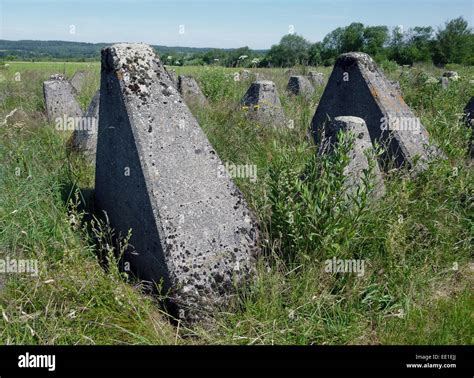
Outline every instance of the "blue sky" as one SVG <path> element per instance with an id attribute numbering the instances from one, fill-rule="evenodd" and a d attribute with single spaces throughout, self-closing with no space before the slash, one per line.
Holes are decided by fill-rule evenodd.
<path id="1" fill-rule="evenodd" d="M 339 26 L 345 26 L 353 22 L 361 22 L 368 25 L 385 25 L 393 27 L 401 25 L 405 28 L 430 25 L 436 28 L 444 24 L 446 20 L 462 16 L 473 26 L 474 16 L 474 0 L 289 0 L 113 0 L 0 0 L 0 39 L 18 40 L 23 39 L 58 40 L 90 42 L 143 42 L 160 45 L 176 46 L 233 48 L 247 45 L 252 48 L 268 48 L 292 29 L 312 42 L 319 41 L 329 32 Z"/>

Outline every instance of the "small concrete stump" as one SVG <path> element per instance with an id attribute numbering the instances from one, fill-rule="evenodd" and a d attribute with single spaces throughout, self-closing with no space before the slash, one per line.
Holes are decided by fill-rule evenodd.
<path id="1" fill-rule="evenodd" d="M 323 86 L 324 86 L 324 74 L 319 72 L 314 71 L 310 71 L 308 74 L 308 78 L 314 87 Z"/>
<path id="2" fill-rule="evenodd" d="M 70 118 L 83 118 L 83 112 L 78 103 L 75 97 L 75 90 L 69 82 L 63 77 L 59 75 L 55 75 L 50 80 L 43 82 L 43 89 L 46 111 L 49 122 L 53 122 L 58 123 L 60 119 L 64 124 L 64 121 Z"/>
<path id="3" fill-rule="evenodd" d="M 314 93 L 314 89 L 310 82 L 306 77 L 302 76 L 291 76 L 288 83 L 287 88 L 288 92 L 293 95 L 298 96 L 300 95 L 306 98 L 310 98 Z"/>
<path id="4" fill-rule="evenodd" d="M 249 80 L 253 79 L 254 76 L 251 71 L 243 69 L 239 74 L 240 75 L 240 79 L 246 81 L 244 80 Z"/>
<path id="5" fill-rule="evenodd" d="M 431 145 L 425 128 L 404 101 L 401 96 L 393 87 L 369 55 L 363 53 L 353 52 L 340 55 L 337 60 L 312 121 L 312 131 L 315 142 L 319 144 L 321 134 L 327 121 L 340 116 L 355 116 L 363 119 L 366 123 L 372 142 L 378 142 L 385 150 L 382 158 L 384 168 L 390 168 L 392 161 L 397 168 L 403 165 L 418 170 L 426 167 L 426 162 L 432 158 L 442 156 L 438 149 Z"/>
<path id="6" fill-rule="evenodd" d="M 450 82 L 448 77 L 443 76 L 443 77 L 440 78 L 441 87 L 445 90 L 449 88 Z"/>
<path id="7" fill-rule="evenodd" d="M 176 310 L 176 316 L 188 322 L 205 320 L 214 312 L 226 307 L 237 291 L 254 278 L 257 257 L 259 253 L 257 223 L 242 194 L 228 175 L 223 172 L 224 165 L 168 76 L 153 49 L 146 44 L 117 44 L 102 50 L 100 110 L 96 165 L 95 198 L 97 209 L 105 211 L 117 235 L 125 236 L 132 229 L 130 245 L 123 259 L 123 268 L 151 286 L 160 284 Z"/>
<path id="8" fill-rule="evenodd" d="M 192 104 L 196 104 L 200 106 L 206 106 L 209 104 L 207 99 L 201 90 L 197 82 L 193 77 L 180 75 L 178 78 L 178 85 L 177 87 L 179 92 L 185 101 L 188 105 Z"/>
<path id="9" fill-rule="evenodd" d="M 355 194 L 359 185 L 361 184 L 365 174 L 369 169 L 369 161 L 367 155 L 373 147 L 367 127 L 364 120 L 358 117 L 346 116 L 337 117 L 326 127 L 325 134 L 325 145 L 322 150 L 324 153 L 333 151 L 338 142 L 338 133 L 341 131 L 345 133 L 351 133 L 354 138 L 353 146 L 349 154 L 350 160 L 349 164 L 344 168 L 344 174 L 347 179 L 345 184 L 348 193 Z M 376 159 L 372 172 L 374 183 L 373 195 L 376 197 L 383 195 L 385 191 L 382 175 Z"/>
<path id="10" fill-rule="evenodd" d="M 247 112 L 247 115 L 250 119 L 261 122 L 268 125 L 278 126 L 282 126 L 287 122 L 281 105 L 276 86 L 272 81 L 254 81 L 251 85 L 242 99 L 241 103 L 243 110 Z"/>

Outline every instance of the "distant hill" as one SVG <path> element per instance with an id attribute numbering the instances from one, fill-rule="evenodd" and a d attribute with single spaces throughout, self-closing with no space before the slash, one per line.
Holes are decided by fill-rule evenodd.
<path id="1" fill-rule="evenodd" d="M 15 59 L 26 60 L 34 59 L 39 60 L 98 60 L 100 57 L 100 52 L 103 47 L 110 45 L 114 43 L 93 43 L 60 41 L 47 41 L 25 40 L 16 41 L 4 40 L 0 40 L 0 59 L 4 59 L 8 57 L 14 57 Z M 201 48 L 189 47 L 152 45 L 159 55 L 176 54 L 184 54 L 205 53 L 216 49 L 212 48 Z M 231 51 L 236 49 L 218 49 L 224 51 Z M 264 52 L 264 50 L 257 50 L 256 52 Z"/>

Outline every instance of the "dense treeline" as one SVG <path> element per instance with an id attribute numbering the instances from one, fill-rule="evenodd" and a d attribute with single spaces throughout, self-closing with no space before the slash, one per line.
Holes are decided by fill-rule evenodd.
<path id="1" fill-rule="evenodd" d="M 361 23 L 353 23 L 345 27 L 340 27 L 332 31 L 321 42 L 311 43 L 302 36 L 295 34 L 285 35 L 278 44 L 272 46 L 270 50 L 252 50 L 247 47 L 235 49 L 219 49 L 176 47 L 154 46 L 164 62 L 171 65 L 220 65 L 228 67 L 288 67 L 300 64 L 305 65 L 332 65 L 339 54 L 351 51 L 363 51 L 374 57 L 377 62 L 393 61 L 400 65 L 411 64 L 418 62 L 431 62 L 437 65 L 452 63 L 474 65 L 474 35 L 466 20 L 460 17 L 449 21 L 437 30 L 429 26 L 420 26 L 405 30 L 401 27 L 390 29 L 386 26 L 366 26 Z M 0 59 L 63 60 L 98 60 L 104 43 L 97 44 L 55 41 L 8 41 L 0 40 Z"/>
<path id="2" fill-rule="evenodd" d="M 370 54 L 377 62 L 393 61 L 400 65 L 411 64 L 418 62 L 432 62 L 437 65 L 443 65 L 447 63 L 474 65 L 474 35 L 466 20 L 461 17 L 449 21 L 436 31 L 431 27 L 416 27 L 405 30 L 401 27 L 397 27 L 391 30 L 386 26 L 366 26 L 361 23 L 353 23 L 345 27 L 339 27 L 327 35 L 322 41 L 314 43 L 308 42 L 302 35 L 290 34 L 283 37 L 278 45 L 273 45 L 269 51 L 264 54 L 260 54 L 246 47 L 229 51 L 215 50 L 193 55 L 191 60 L 181 57 L 182 64 L 220 64 L 226 66 L 290 67 L 298 64 L 315 66 L 320 65 L 333 65 L 336 57 L 342 53 L 352 51 L 361 51 Z"/>
<path id="3" fill-rule="evenodd" d="M 5 60 L 12 60 L 65 61 L 97 61 L 100 57 L 100 53 L 102 48 L 112 43 L 91 43 L 63 41 L 48 41 L 26 40 L 16 41 L 0 40 L 0 59 Z M 170 54 L 178 54 L 188 59 L 195 54 L 203 53 L 211 50 L 211 48 L 175 47 L 159 46 L 153 45 L 154 49 L 158 52 L 160 56 L 166 57 Z M 229 51 L 224 49 L 222 53 Z"/>

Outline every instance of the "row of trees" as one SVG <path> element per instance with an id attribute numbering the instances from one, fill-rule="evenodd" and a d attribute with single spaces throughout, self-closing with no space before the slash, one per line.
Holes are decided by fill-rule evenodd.
<path id="1" fill-rule="evenodd" d="M 360 51 L 368 53 L 378 61 L 389 60 L 395 61 L 399 64 L 412 64 L 416 62 L 432 62 L 437 65 L 451 63 L 466 64 L 470 65 L 474 64 L 474 36 L 466 21 L 461 17 L 447 22 L 444 28 L 440 28 L 436 33 L 432 27 L 416 27 L 405 30 L 400 26 L 390 31 L 387 26 L 365 26 L 361 23 L 353 23 L 346 27 L 337 28 L 326 36 L 323 41 L 312 44 L 299 35 L 287 35 L 283 37 L 279 44 L 272 47 L 262 63 L 277 66 L 289 66 L 297 64 L 321 65 L 332 65 L 339 54 L 351 51 Z"/>
<path id="2" fill-rule="evenodd" d="M 273 45 L 268 52 L 251 51 L 248 47 L 232 50 L 213 50 L 203 53 L 181 56 L 180 64 L 217 64 L 232 67 L 240 66 L 248 67 L 257 65 L 263 67 L 290 67 L 298 64 L 309 65 L 332 65 L 337 57 L 342 53 L 352 51 L 360 51 L 368 53 L 379 62 L 389 60 L 394 61 L 401 65 L 419 62 L 432 62 L 437 65 L 452 63 L 474 65 L 474 35 L 465 18 L 459 17 L 448 22 L 436 31 L 431 27 L 416 27 L 405 30 L 401 27 L 397 27 L 391 30 L 386 26 L 366 26 L 361 23 L 353 23 L 345 27 L 340 27 L 326 35 L 322 41 L 313 44 L 300 35 L 290 34 L 283 37 L 278 45 Z"/>

